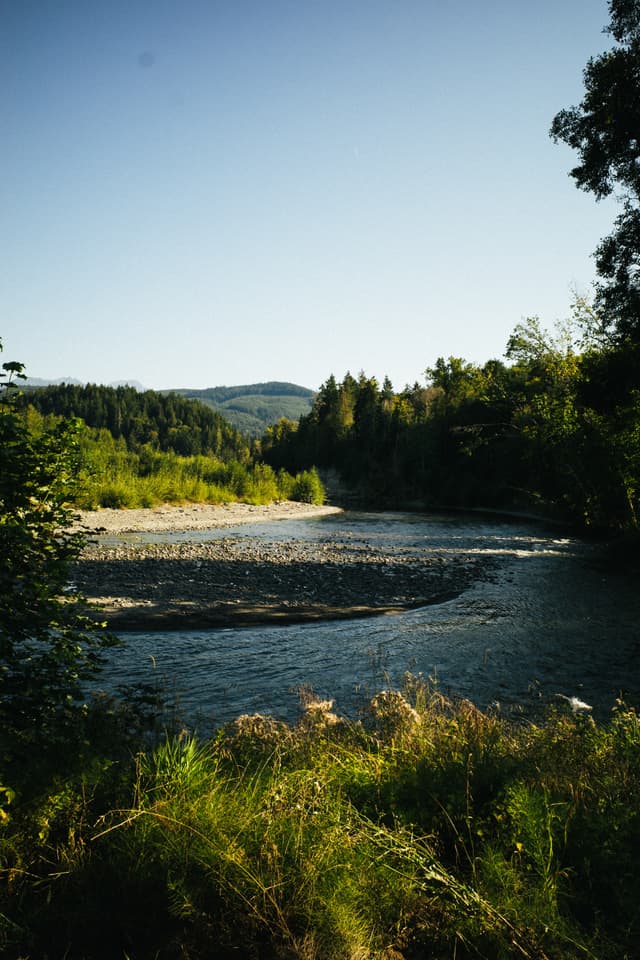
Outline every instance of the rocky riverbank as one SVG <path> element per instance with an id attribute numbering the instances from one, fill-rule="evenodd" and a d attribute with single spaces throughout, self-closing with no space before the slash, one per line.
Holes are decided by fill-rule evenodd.
<path id="1" fill-rule="evenodd" d="M 241 503 L 165 505 L 155 508 L 121 509 L 100 509 L 93 511 L 82 511 L 78 513 L 74 528 L 83 530 L 90 534 L 117 534 L 141 532 L 161 532 L 218 529 L 242 524 L 321 516 L 340 513 L 340 508 L 327 505 L 315 505 L 291 501 L 280 501 L 264 505 Z"/>
<path id="2" fill-rule="evenodd" d="M 486 560 L 466 555 L 429 553 L 414 548 L 382 549 L 363 538 L 336 540 L 329 536 L 312 541 L 270 542 L 235 535 L 205 542 L 103 544 L 99 539 L 88 546 L 74 569 L 74 579 L 81 593 L 101 607 L 101 614 L 114 629 L 180 629 L 271 622 L 297 622 L 316 619 L 342 618 L 394 612 L 443 601 L 457 595 L 486 570 Z M 242 513 L 252 521 L 274 518 L 274 512 L 257 508 Z M 203 529 L 198 527 L 184 528 L 175 507 L 163 519 L 173 525 L 167 529 Z M 142 517 L 119 517 L 120 529 L 131 529 L 132 520 L 141 531 Z M 223 520 L 219 513 L 217 526 L 232 523 L 229 515 Z M 310 515 L 294 508 L 287 516 Z M 113 534 L 113 526 L 101 525 Z M 182 519 L 195 519 L 192 512 Z M 163 529 L 147 524 L 146 529 Z M 108 511 L 112 514 L 135 512 Z"/>

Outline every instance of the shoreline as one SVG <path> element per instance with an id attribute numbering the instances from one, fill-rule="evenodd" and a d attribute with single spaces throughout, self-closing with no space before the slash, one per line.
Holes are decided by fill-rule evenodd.
<path id="1" fill-rule="evenodd" d="M 97 611 L 109 630 L 115 633 L 134 633 L 191 631 L 262 626 L 281 626 L 342 620 L 357 620 L 380 616 L 392 616 L 455 598 L 459 594 L 453 593 L 410 605 L 400 606 L 375 606 L 364 605 L 340 607 L 323 604 L 299 606 L 292 609 L 285 606 L 255 605 L 222 610 L 220 605 L 194 604 L 186 602 L 170 604 L 128 605 L 121 600 L 110 603 L 107 597 Z M 96 612 L 96 608 L 91 606 L 88 613 Z"/>
<path id="2" fill-rule="evenodd" d="M 278 501 L 265 505 L 256 505 L 239 502 L 216 504 L 189 503 L 180 505 L 166 504 L 157 507 L 124 509 L 100 508 L 94 511 L 78 511 L 72 529 L 93 534 L 108 533 L 116 535 L 127 533 L 173 532 L 218 529 L 253 523 L 326 516 L 343 512 L 342 508 L 326 505 L 315 505 L 294 501 Z"/>
<path id="3" fill-rule="evenodd" d="M 220 506 L 196 505 L 132 511 L 103 510 L 78 518 L 84 530 L 99 535 L 88 543 L 73 569 L 73 583 L 95 612 L 114 631 L 178 630 L 308 622 L 394 614 L 454 598 L 490 569 L 487 558 L 412 548 L 382 547 L 366 537 L 337 537 L 331 529 L 311 540 L 269 540 L 231 532 L 228 536 L 175 542 L 112 541 L 117 534 L 217 530 L 260 522 L 341 514 L 340 508 L 283 503 L 259 507 L 239 503 Z M 110 538 L 100 543 L 100 532 Z"/>

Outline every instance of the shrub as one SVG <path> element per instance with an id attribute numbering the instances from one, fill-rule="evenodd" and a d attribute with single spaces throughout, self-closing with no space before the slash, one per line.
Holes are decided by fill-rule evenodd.
<path id="1" fill-rule="evenodd" d="M 316 469 L 313 468 L 296 475 L 290 497 L 290 499 L 306 503 L 319 505 L 325 502 L 325 491 Z"/>
<path id="2" fill-rule="evenodd" d="M 82 536 L 70 530 L 72 515 L 68 503 L 75 492 L 78 474 L 77 453 L 78 428 L 75 422 L 59 422 L 51 429 L 32 436 L 25 418 L 16 411 L 12 390 L 14 379 L 23 375 L 21 363 L 4 363 L 0 386 L 0 681 L 2 688 L 0 715 L 4 757 L 24 755 L 28 743 L 51 749 L 57 739 L 70 735 L 82 714 L 82 682 L 95 674 L 100 665 L 99 648 L 115 640 L 82 611 L 81 598 L 68 589 L 70 567 L 83 545 Z"/>
<path id="3" fill-rule="evenodd" d="M 118 509 L 135 506 L 135 501 L 132 490 L 128 486 L 121 482 L 113 482 L 105 485 L 100 488 L 98 496 L 98 503 L 100 507 L 105 508 Z"/>
<path id="4" fill-rule="evenodd" d="M 276 960 L 291 958 L 394 960 L 411 957 L 545 960 L 590 957 L 608 960 L 637 955 L 639 886 L 634 860 L 639 841 L 640 725 L 634 712 L 620 706 L 611 724 L 600 727 L 572 716 L 551 716 L 543 726 L 517 725 L 481 712 L 467 702 L 452 703 L 425 684 L 411 681 L 403 691 L 378 694 L 363 712 L 363 724 L 337 716 L 332 702 L 305 697 L 299 723 L 289 725 L 263 715 L 242 716 L 205 742 L 183 733 L 137 754 L 133 784 L 128 769 L 104 766 L 87 771 L 82 783 L 62 783 L 24 813 L 22 835 L 16 831 L 9 794 L 0 792 L 7 815 L 0 855 L 12 871 L 13 890 L 0 891 L 0 947 L 14 941 L 14 955 L 184 957 L 268 956 Z"/>
<path id="5" fill-rule="evenodd" d="M 265 464 L 256 464 L 250 472 L 250 478 L 245 493 L 245 497 L 248 502 L 256 504 L 263 504 L 272 502 L 279 498 L 279 492 L 278 485 L 275 473 L 271 467 Z"/>

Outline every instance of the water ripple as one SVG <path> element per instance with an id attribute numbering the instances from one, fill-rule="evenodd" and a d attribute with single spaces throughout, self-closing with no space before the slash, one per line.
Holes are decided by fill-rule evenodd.
<path id="1" fill-rule="evenodd" d="M 528 522 L 473 517 L 367 513 L 315 519 L 256 524 L 255 528 L 220 531 L 227 537 L 256 537 L 262 541 L 291 539 L 333 542 L 361 540 L 369 547 L 379 543 L 442 553 L 489 553 L 501 560 L 490 579 L 474 582 L 461 596 L 436 606 L 362 620 L 185 632 L 126 634 L 124 646 L 112 652 L 102 682 L 110 689 L 129 682 L 155 683 L 176 699 L 185 718 L 207 729 L 243 712 L 268 712 L 288 720 L 298 715 L 298 689 L 310 686 L 321 696 L 335 698 L 338 710 L 355 715 L 366 695 L 387 684 L 399 685 L 406 671 L 435 677 L 444 692 L 467 697 L 484 706 L 498 701 L 504 709 L 533 710 L 560 694 L 585 700 L 604 716 L 621 692 L 630 704 L 640 705 L 639 646 L 640 598 L 635 581 L 621 573 L 605 572 L 596 565 L 597 548 Z"/>

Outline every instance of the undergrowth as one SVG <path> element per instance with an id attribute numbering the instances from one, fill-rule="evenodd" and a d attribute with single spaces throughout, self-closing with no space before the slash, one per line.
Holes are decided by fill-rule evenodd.
<path id="1" fill-rule="evenodd" d="M 140 452 L 132 452 L 112 442 L 106 453 L 99 445 L 92 443 L 85 447 L 85 469 L 75 505 L 82 509 L 151 507 L 164 503 L 194 502 L 214 504 L 239 501 L 255 504 L 264 504 L 279 500 L 293 500 L 317 504 L 324 503 L 325 493 L 316 470 L 304 471 L 293 476 L 282 470 L 276 472 L 268 465 L 261 463 L 245 464 L 235 461 L 224 462 L 213 456 L 185 456 L 143 448 Z"/>
<path id="2" fill-rule="evenodd" d="M 331 703 L 306 698 L 297 725 L 259 715 L 239 717 L 205 742 L 183 732 L 126 758 L 95 758 L 34 794 L 14 782 L 0 797 L 2 805 L 0 944 L 6 957 L 151 958 L 253 957 L 310 960 L 414 960 L 421 958 L 592 958 L 618 960 L 640 956 L 640 884 L 635 860 L 640 846 L 640 723 L 634 710 L 617 703 L 609 722 L 599 725 L 590 718 L 556 711 L 538 726 L 481 712 L 467 701 L 451 703 L 426 683 L 409 678 L 405 690 L 379 692 L 355 723 L 337 716 Z"/>

